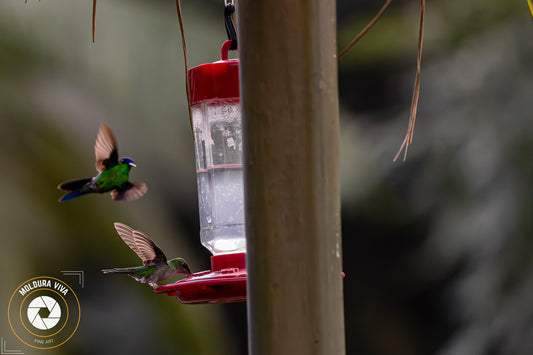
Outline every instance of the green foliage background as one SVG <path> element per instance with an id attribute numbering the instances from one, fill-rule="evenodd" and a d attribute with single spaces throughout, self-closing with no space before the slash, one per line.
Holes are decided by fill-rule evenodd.
<path id="1" fill-rule="evenodd" d="M 225 306 L 183 306 L 170 296 L 155 295 L 149 286 L 139 284 L 128 277 L 106 277 L 99 270 L 109 267 L 138 265 L 140 260 L 123 243 L 113 229 L 113 221 L 123 222 L 152 236 L 169 257 L 182 256 L 188 260 L 194 271 L 209 269 L 209 253 L 200 246 L 198 233 L 194 153 L 185 99 L 182 53 L 178 33 L 174 2 L 111 1 L 98 3 L 96 44 L 91 43 L 91 2 L 44 0 L 40 2 L 7 0 L 0 2 L 0 188 L 3 196 L 0 202 L 0 237 L 2 242 L 0 264 L 2 270 L 0 334 L 6 341 L 7 349 L 22 349 L 27 354 L 40 352 L 20 344 L 11 331 L 5 313 L 11 293 L 25 280 L 38 275 L 56 276 L 77 287 L 77 278 L 61 274 L 60 270 L 85 270 L 85 288 L 77 290 L 82 309 L 82 317 L 78 331 L 67 344 L 51 351 L 60 354 L 138 354 L 178 352 L 182 354 L 234 354 L 238 351 L 222 313 Z M 133 157 L 139 167 L 131 173 L 132 181 L 147 181 L 149 192 L 142 200 L 131 203 L 113 203 L 108 196 L 95 196 L 62 204 L 56 202 L 62 193 L 55 188 L 59 182 L 73 178 L 94 176 L 94 141 L 101 121 L 107 121 L 117 137 L 120 155 Z M 216 60 L 224 37 L 222 17 L 212 3 L 207 6 L 186 6 L 190 61 L 194 65 Z"/>

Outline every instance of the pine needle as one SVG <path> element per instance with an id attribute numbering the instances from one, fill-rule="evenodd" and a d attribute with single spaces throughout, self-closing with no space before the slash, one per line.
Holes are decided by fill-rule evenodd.
<path id="1" fill-rule="evenodd" d="M 338 60 L 339 60 L 362 38 L 379 19 L 387 8 L 391 2 L 393 0 L 387 0 L 383 6 L 381 8 L 376 15 L 350 43 L 344 48 L 340 54 L 339 53 Z"/>
<path id="2" fill-rule="evenodd" d="M 403 150 L 404 152 L 403 161 L 407 160 L 406 159 L 408 148 L 412 142 L 416 117 L 419 98 L 420 88 L 420 79 L 421 63 L 423 40 L 424 28 L 425 6 L 425 0 L 421 0 L 420 14 L 419 31 L 418 43 L 417 62 L 417 68 L 415 84 L 412 98 L 411 103 L 411 107 L 408 126 L 407 132 L 399 150 L 393 160 L 395 162 Z"/>
<path id="3" fill-rule="evenodd" d="M 186 42 L 184 33 L 184 29 L 182 17 L 182 13 L 180 0 L 176 0 L 177 14 L 180 28 L 184 60 L 185 75 L 186 85 L 187 103 L 190 123 L 192 132 L 194 138 L 194 131 L 193 127 L 191 107 L 190 94 L 190 85 L 188 73 L 188 62 L 187 57 Z"/>
<path id="4" fill-rule="evenodd" d="M 97 0 L 93 0 L 93 4 L 92 21 L 92 41 L 94 44 L 95 40 L 95 24 L 96 8 Z"/>

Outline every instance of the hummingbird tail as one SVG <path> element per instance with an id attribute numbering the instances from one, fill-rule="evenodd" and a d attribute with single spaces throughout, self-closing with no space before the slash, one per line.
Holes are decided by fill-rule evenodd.
<path id="1" fill-rule="evenodd" d="M 67 201 L 80 197 L 89 193 L 91 193 L 86 191 L 85 192 L 80 189 L 78 190 L 72 191 L 68 193 L 59 199 L 59 202 L 63 202 Z"/>
<path id="2" fill-rule="evenodd" d="M 91 178 L 87 178 L 83 179 L 79 179 L 71 180 L 59 184 L 57 188 L 60 190 L 67 191 L 73 191 L 81 189 L 84 186 L 91 181 Z"/>
<path id="3" fill-rule="evenodd" d="M 133 270 L 132 268 L 116 268 L 112 269 L 105 269 L 101 271 L 105 274 L 120 273 L 130 274 L 134 271 Z"/>

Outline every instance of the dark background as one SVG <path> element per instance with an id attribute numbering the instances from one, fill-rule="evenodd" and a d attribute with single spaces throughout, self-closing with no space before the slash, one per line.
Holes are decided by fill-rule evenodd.
<path id="1" fill-rule="evenodd" d="M 533 354 L 533 277 L 532 273 L 533 121 L 533 24 L 525 1 L 438 0 L 428 2 L 419 110 L 414 139 L 406 162 L 391 162 L 405 134 L 415 73 L 419 1 L 395 0 L 383 18 L 339 64 L 345 313 L 347 354 L 382 355 L 478 355 Z M 111 224 L 118 220 L 152 236 L 169 257 L 184 256 L 195 271 L 209 269 L 209 253 L 200 245 L 193 144 L 187 115 L 182 56 L 174 1 L 99 1 L 95 44 L 91 43 L 91 1 L 29 0 L 1 0 L 0 5 L 0 233 L 1 243 L 0 334 L 9 349 L 20 349 L 27 354 L 39 353 L 19 342 L 9 328 L 5 312 L 12 292 L 25 280 L 40 275 L 59 277 L 77 289 L 83 318 L 75 336 L 50 354 L 246 354 L 246 304 L 185 306 L 170 297 L 153 294 L 151 288 L 126 277 L 101 275 L 102 268 L 137 265 L 139 261 L 117 236 Z M 138 166 L 131 174 L 133 181 L 147 181 L 149 193 L 135 203 L 113 203 L 108 196 L 92 196 L 59 205 L 56 184 L 67 179 L 94 176 L 94 142 L 101 120 L 108 122 L 117 137 L 120 155 L 133 157 Z M 223 1 L 183 2 L 190 66 L 215 61 L 226 35 L 223 25 Z M 381 1 L 338 1 L 339 50 L 377 13 Z M 78 287 L 76 277 L 62 275 L 61 270 L 85 270 L 85 288 Z"/>

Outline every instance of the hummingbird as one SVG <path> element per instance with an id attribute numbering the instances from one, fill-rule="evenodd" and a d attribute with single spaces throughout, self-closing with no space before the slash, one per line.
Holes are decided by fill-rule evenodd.
<path id="1" fill-rule="evenodd" d="M 131 168 L 136 166 L 132 159 L 126 157 L 119 159 L 116 141 L 112 131 L 106 123 L 102 121 L 95 144 L 96 168 L 99 174 L 92 178 L 69 180 L 58 185 L 58 189 L 69 192 L 59 199 L 59 202 L 68 201 L 81 196 L 91 193 L 101 193 L 110 192 L 113 200 L 121 201 L 132 200 L 142 197 L 148 190 L 145 183 L 132 183 L 128 181 Z"/>
<path id="2" fill-rule="evenodd" d="M 143 262 L 144 266 L 124 268 L 118 268 L 101 270 L 104 274 L 117 273 L 124 273 L 129 275 L 141 283 L 147 283 L 154 288 L 158 286 L 158 282 L 163 281 L 177 274 L 190 274 L 191 272 L 188 265 L 184 259 L 178 258 L 168 260 L 160 248 L 154 243 L 152 239 L 142 232 L 134 229 L 124 224 L 116 222 L 114 225 L 117 232 L 124 242 L 140 257 Z"/>

